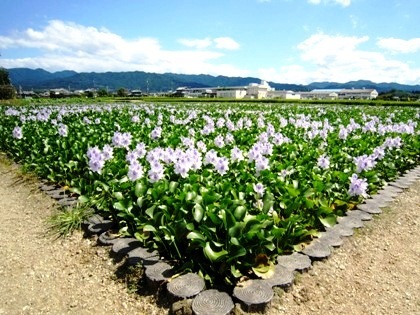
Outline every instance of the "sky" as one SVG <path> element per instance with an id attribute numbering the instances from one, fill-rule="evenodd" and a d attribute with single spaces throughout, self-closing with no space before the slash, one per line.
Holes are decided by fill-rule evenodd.
<path id="1" fill-rule="evenodd" d="M 0 66 L 8 69 L 22 67 L 44 69 L 51 72 L 70 70 L 81 72 L 140 71 L 160 73 L 203 74 L 248 77 L 254 77 L 278 83 L 307 84 L 313 82 L 330 81 L 343 83 L 354 80 L 370 80 L 376 82 L 397 82 L 403 84 L 420 84 L 420 0 L 96 0 L 0 0 Z"/>

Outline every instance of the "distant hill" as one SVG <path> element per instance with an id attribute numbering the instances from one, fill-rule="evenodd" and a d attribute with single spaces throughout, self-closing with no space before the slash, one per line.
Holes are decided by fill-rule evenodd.
<path id="1" fill-rule="evenodd" d="M 10 78 L 14 86 L 20 87 L 25 90 L 36 90 L 56 88 L 69 88 L 73 90 L 92 88 L 107 88 L 110 90 L 116 90 L 122 87 L 129 89 L 139 89 L 145 92 L 163 92 L 173 90 L 183 86 L 190 87 L 244 86 L 253 83 L 258 83 L 262 80 L 252 77 L 238 77 L 214 76 L 202 74 L 198 75 L 194 75 L 167 73 L 162 74 L 139 71 L 119 72 L 106 72 L 102 73 L 90 72 L 78 73 L 74 71 L 67 70 L 52 73 L 42 69 L 16 68 L 8 69 Z M 268 83 L 277 90 L 309 91 L 314 89 L 371 88 L 375 89 L 379 92 L 387 92 L 391 90 L 396 90 L 412 92 L 415 91 L 420 91 L 420 85 L 406 85 L 395 83 L 376 83 L 365 80 L 358 80 L 345 83 L 325 82 L 315 82 L 308 85 L 289 84 L 270 82 Z"/>

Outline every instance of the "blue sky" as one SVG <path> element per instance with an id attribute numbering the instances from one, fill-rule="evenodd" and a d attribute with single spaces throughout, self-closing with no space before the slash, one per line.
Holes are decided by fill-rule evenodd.
<path id="1" fill-rule="evenodd" d="M 344 82 L 363 79 L 379 82 L 396 82 L 408 84 L 420 84 L 420 0 L 205 0 L 47 0 L 1 0 L 0 5 L 0 66 L 7 68 L 21 67 L 42 68 L 49 71 L 72 70 L 81 72 L 131 71 L 135 70 L 162 73 L 205 74 L 235 76 L 251 76 L 280 83 L 296 83 L 305 84 L 317 81 L 329 81 Z"/>

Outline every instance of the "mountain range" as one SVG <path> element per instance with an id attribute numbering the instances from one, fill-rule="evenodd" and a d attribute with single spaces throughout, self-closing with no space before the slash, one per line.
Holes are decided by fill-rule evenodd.
<path id="1" fill-rule="evenodd" d="M 138 71 L 120 72 L 85 72 L 79 73 L 74 71 L 68 70 L 56 72 L 49 72 L 43 69 L 15 68 L 8 69 L 10 79 L 13 85 L 17 88 L 21 87 L 24 90 L 40 90 L 56 88 L 65 88 L 73 90 L 84 90 L 90 88 L 116 90 L 120 88 L 125 88 L 130 90 L 137 89 L 147 93 L 173 91 L 180 87 L 187 87 L 192 88 L 196 87 L 239 86 L 243 86 L 253 83 L 259 83 L 261 79 L 253 77 L 239 77 L 215 76 L 202 74 L 198 75 L 194 75 L 167 73 L 161 74 Z M 359 80 L 345 83 L 327 82 L 316 82 L 305 85 L 269 82 L 269 85 L 277 90 L 308 91 L 315 89 L 345 89 L 358 88 L 375 89 L 380 93 L 396 90 L 411 92 L 420 92 L 420 85 L 407 85 L 396 83 L 376 83 L 366 80 Z"/>

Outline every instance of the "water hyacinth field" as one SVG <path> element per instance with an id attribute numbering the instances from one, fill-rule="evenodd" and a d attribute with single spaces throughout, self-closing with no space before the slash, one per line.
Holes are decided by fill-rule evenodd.
<path id="1" fill-rule="evenodd" d="M 117 222 L 120 235 L 134 236 L 146 247 L 155 249 L 179 271 L 196 271 L 209 282 L 233 284 L 242 276 L 261 277 L 277 256 L 300 250 L 326 228 L 334 225 L 337 219 L 406 170 L 420 164 L 420 108 L 319 105 L 291 105 L 243 103 L 150 104 L 118 104 L 38 105 L 0 108 L 0 150 L 41 178 L 68 187 L 79 199 L 80 203 Z"/>

